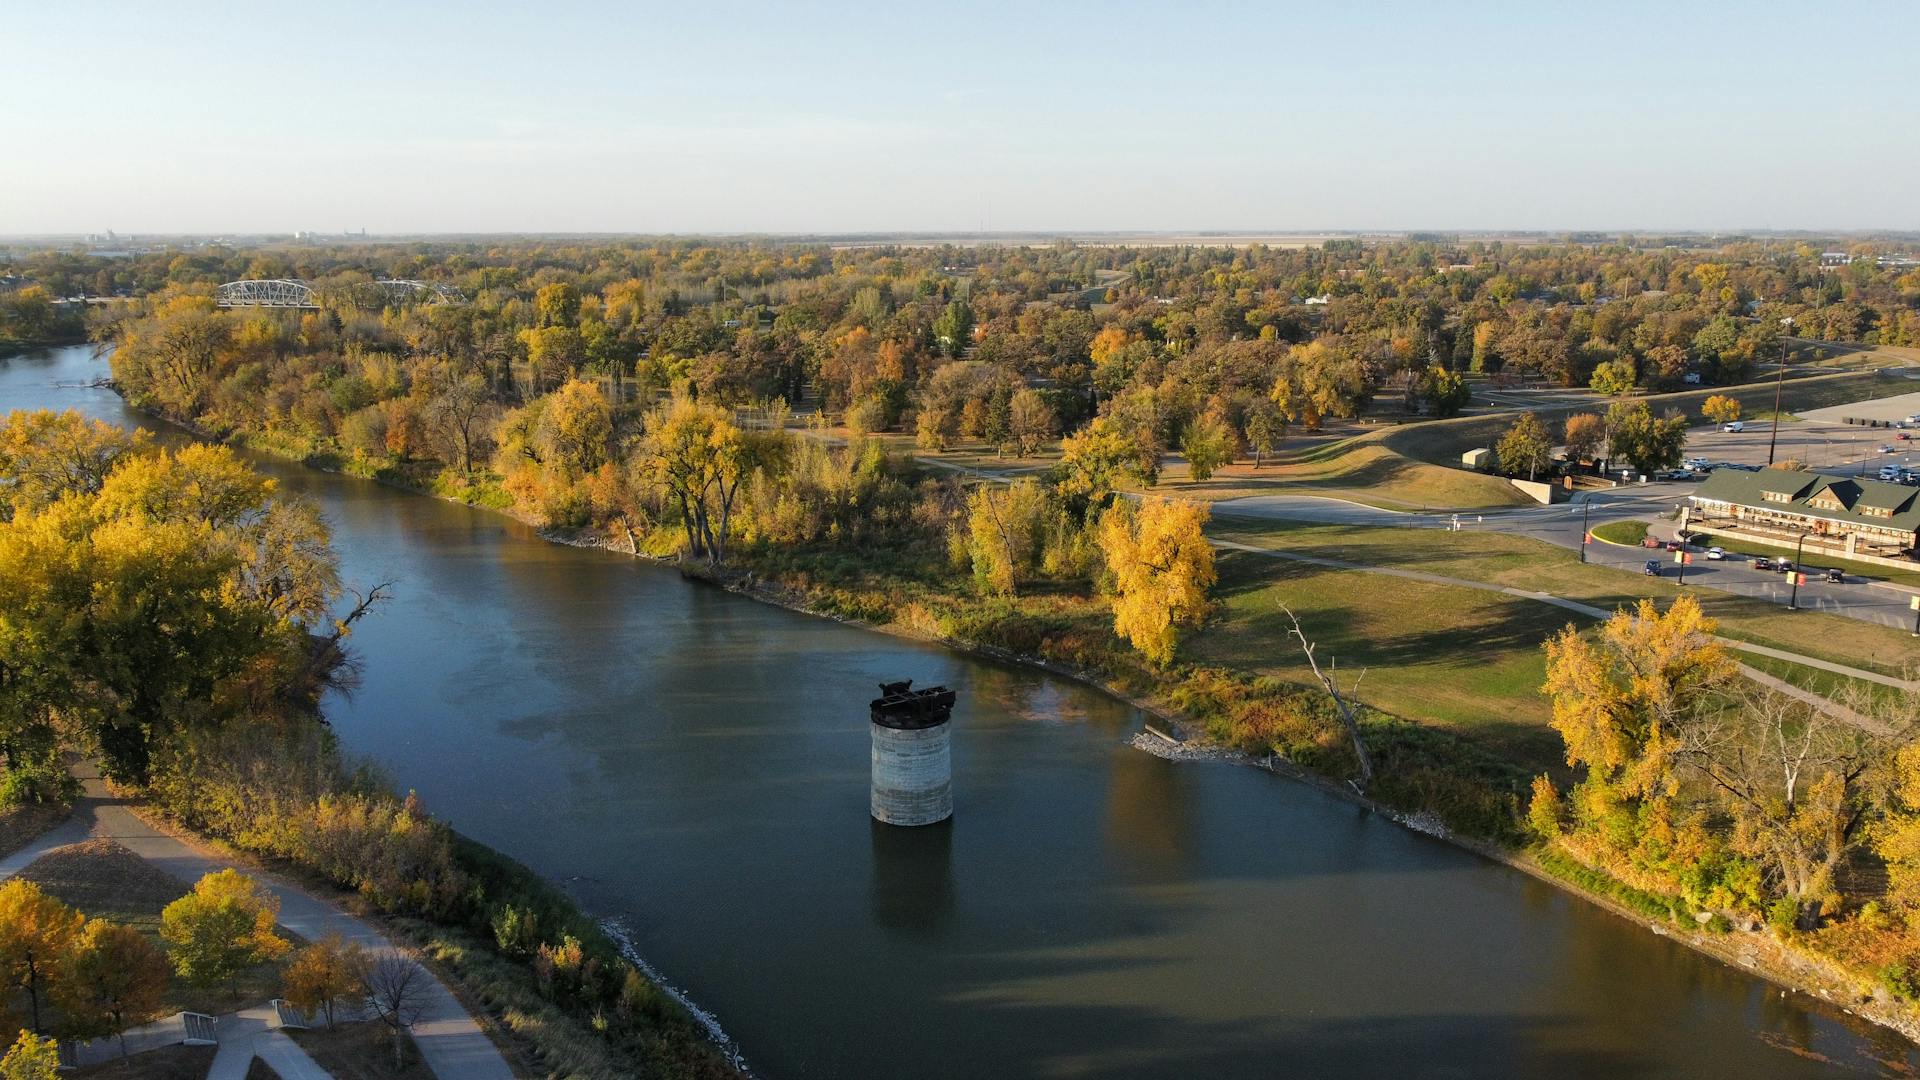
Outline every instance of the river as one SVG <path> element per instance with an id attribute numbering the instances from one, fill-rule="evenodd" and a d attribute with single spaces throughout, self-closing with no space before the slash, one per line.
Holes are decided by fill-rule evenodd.
<path id="1" fill-rule="evenodd" d="M 769 1078 L 1154 1077 L 1778 1077 L 1904 1074 L 1920 1057 L 1900 1038 L 1707 959 L 1551 887 L 1283 779 L 1233 763 L 1170 763 L 1128 746 L 1143 719 L 1135 710 L 1072 682 L 761 605 L 625 557 L 543 543 L 527 527 L 490 513 L 265 459 L 259 465 L 323 506 L 349 582 L 393 581 L 395 599 L 352 638 L 366 666 L 361 688 L 326 705 L 345 745 L 375 760 L 451 824 L 564 884 L 587 909 L 626 926 L 641 955 L 718 1017 L 756 1072 Z M 906 677 L 959 690 L 953 738 L 956 816 L 949 827 L 895 831 L 868 820 L 866 703 L 880 681 Z M 71 407 L 122 424 L 140 423 L 110 391 L 85 385 L 105 372 L 85 347 L 0 357 L 0 410 Z"/>

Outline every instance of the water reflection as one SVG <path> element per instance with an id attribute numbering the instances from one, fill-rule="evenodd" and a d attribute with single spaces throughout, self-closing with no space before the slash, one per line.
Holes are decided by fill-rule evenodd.
<path id="1" fill-rule="evenodd" d="M 936 936 L 953 918 L 955 901 L 952 855 L 955 822 L 952 818 L 930 825 L 910 828 L 885 824 L 869 817 L 872 865 L 871 872 L 872 911 L 875 923 L 889 931 L 912 936 Z"/>

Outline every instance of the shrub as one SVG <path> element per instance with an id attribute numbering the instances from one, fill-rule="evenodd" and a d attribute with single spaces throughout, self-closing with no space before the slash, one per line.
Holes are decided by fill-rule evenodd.
<path id="1" fill-rule="evenodd" d="M 71 801 L 80 794 L 80 784 L 66 769 L 51 761 L 18 765 L 8 769 L 0 780 L 0 807 L 13 808 L 29 805 L 61 805 Z"/>
<path id="2" fill-rule="evenodd" d="M 1781 897 L 1769 904 L 1766 912 L 1768 925 L 1778 934 L 1783 937 L 1789 936 L 1797 930 L 1800 916 L 1800 904 L 1791 898 Z"/>

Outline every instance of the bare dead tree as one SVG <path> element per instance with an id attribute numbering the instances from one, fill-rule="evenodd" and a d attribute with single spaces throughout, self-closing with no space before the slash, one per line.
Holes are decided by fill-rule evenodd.
<path id="1" fill-rule="evenodd" d="M 428 1004 L 428 975 L 415 956 L 408 952 L 395 950 L 384 952 L 360 969 L 361 988 L 376 1018 L 392 1031 L 396 1070 L 404 1067 L 405 1035 L 424 1012 Z"/>
<path id="2" fill-rule="evenodd" d="M 364 592 L 351 588 L 344 589 L 355 601 L 347 614 L 335 621 L 331 633 L 315 642 L 308 668 L 308 679 L 341 689 L 353 686 L 358 669 L 341 644 L 350 634 L 354 625 L 380 605 L 392 598 L 392 582 L 379 582 Z"/>
<path id="3" fill-rule="evenodd" d="M 1307 638 L 1296 614 L 1286 605 L 1282 603 L 1281 608 L 1291 622 L 1290 635 L 1299 642 L 1306 660 L 1314 674 L 1333 701 L 1350 738 L 1359 776 L 1356 781 L 1348 781 L 1358 790 L 1364 792 L 1373 779 L 1373 770 L 1355 714 L 1338 684 L 1335 671 L 1320 666 L 1315 655 L 1316 645 Z"/>

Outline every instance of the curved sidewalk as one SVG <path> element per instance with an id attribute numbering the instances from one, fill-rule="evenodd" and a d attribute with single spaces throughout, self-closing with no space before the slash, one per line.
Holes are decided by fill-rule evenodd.
<path id="1" fill-rule="evenodd" d="M 375 951 L 396 951 L 396 946 L 371 924 L 349 914 L 273 874 L 231 862 L 213 850 L 156 829 L 134 813 L 128 801 L 111 795 L 92 763 L 81 763 L 74 768 L 85 789 L 69 820 L 0 861 L 0 880 L 12 877 L 50 849 L 94 838 L 111 839 L 189 886 L 205 874 L 231 868 L 244 872 L 272 891 L 281 900 L 279 924 L 311 941 L 333 933 Z M 439 1080 L 512 1080 L 514 1073 L 504 1057 L 448 988 L 427 968 L 426 996 L 429 1002 L 411 1031 L 424 1061 Z"/>

